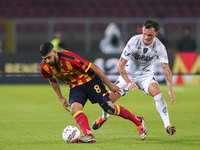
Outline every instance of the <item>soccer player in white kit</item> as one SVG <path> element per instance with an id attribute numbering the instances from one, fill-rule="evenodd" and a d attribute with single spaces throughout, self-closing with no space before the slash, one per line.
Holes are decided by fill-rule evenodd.
<path id="1" fill-rule="evenodd" d="M 168 58 L 166 49 L 159 39 L 155 37 L 158 33 L 159 26 L 157 22 L 153 20 L 146 20 L 143 25 L 142 34 L 136 35 L 131 38 L 128 42 L 123 51 L 119 60 L 118 66 L 118 70 L 120 75 L 115 84 L 120 88 L 121 92 L 116 92 L 110 91 L 110 98 L 113 103 L 122 96 L 123 96 L 127 93 L 132 89 L 133 91 L 138 89 L 142 90 L 146 94 L 151 95 L 155 101 L 156 107 L 163 121 L 166 130 L 169 136 L 174 134 L 176 132 L 176 128 L 173 126 L 171 126 L 167 109 L 167 105 L 165 100 L 161 92 L 160 93 L 159 85 L 154 76 L 154 71 L 153 64 L 157 57 L 160 61 L 163 69 L 163 73 L 169 90 L 169 94 L 171 98 L 171 103 L 173 106 L 174 102 L 175 96 L 172 89 L 172 73 L 169 67 L 168 62 Z M 102 116 L 97 119 L 93 124 L 93 129 L 97 129 L 101 127 L 101 126 L 108 118 L 110 114 L 103 112 Z"/>

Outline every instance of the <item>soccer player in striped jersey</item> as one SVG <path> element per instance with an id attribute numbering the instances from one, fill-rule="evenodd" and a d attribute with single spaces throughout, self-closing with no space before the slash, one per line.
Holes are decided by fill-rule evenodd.
<path id="1" fill-rule="evenodd" d="M 162 118 L 164 125 L 164 127 L 169 135 L 174 135 L 177 129 L 173 126 L 171 126 L 167 109 L 167 105 L 165 100 L 161 92 L 160 93 L 159 85 L 154 76 L 153 64 L 157 57 L 160 61 L 163 69 L 163 73 L 169 90 L 169 94 L 171 98 L 171 103 L 173 106 L 174 102 L 175 96 L 172 89 L 172 73 L 168 65 L 168 59 L 167 52 L 165 46 L 161 43 L 159 39 L 155 37 L 158 33 L 159 26 L 157 22 L 153 20 L 146 20 L 143 25 L 142 29 L 143 33 L 138 35 L 133 36 L 128 42 L 123 51 L 120 59 L 118 65 L 118 70 L 120 75 L 115 83 L 121 90 L 121 92 L 115 92 L 110 91 L 109 97 L 113 103 L 122 96 L 123 96 L 127 93 L 132 89 L 133 91 L 138 89 L 142 90 L 145 94 L 150 95 L 154 98 L 156 105 L 157 110 Z M 97 119 L 93 124 L 93 129 L 99 129 L 103 123 L 108 119 L 109 115 L 104 110 L 102 116 Z"/>
<path id="2" fill-rule="evenodd" d="M 71 106 L 70 113 L 74 118 L 84 134 L 81 138 L 72 141 L 78 143 L 95 143 L 96 140 L 91 131 L 88 121 L 87 117 L 82 110 L 88 98 L 92 103 L 98 103 L 104 111 L 110 114 L 121 117 L 127 119 L 131 121 L 136 125 L 139 132 L 140 137 L 143 141 L 146 138 L 147 132 L 144 119 L 143 117 L 137 117 L 123 107 L 118 105 L 113 105 L 109 98 L 108 94 L 102 81 L 103 80 L 110 90 L 114 92 L 120 92 L 119 88 L 115 84 L 111 83 L 102 71 L 101 71 L 99 67 L 86 60 L 75 54 L 69 51 L 63 51 L 57 52 L 51 43 L 45 43 L 40 46 L 40 53 L 43 59 L 41 63 L 40 69 L 42 74 L 45 79 L 49 80 L 50 84 L 53 88 L 61 102 L 64 108 L 69 111 L 68 107 Z M 61 93 L 60 87 L 57 78 L 69 85 L 70 89 L 69 100 L 70 106 Z"/>

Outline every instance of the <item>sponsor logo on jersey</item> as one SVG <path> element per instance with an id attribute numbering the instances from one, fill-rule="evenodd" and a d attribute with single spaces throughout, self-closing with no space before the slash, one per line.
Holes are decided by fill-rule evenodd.
<path id="1" fill-rule="evenodd" d="M 134 56 L 135 60 L 149 61 L 152 59 L 151 57 L 137 54 L 135 55 Z"/>

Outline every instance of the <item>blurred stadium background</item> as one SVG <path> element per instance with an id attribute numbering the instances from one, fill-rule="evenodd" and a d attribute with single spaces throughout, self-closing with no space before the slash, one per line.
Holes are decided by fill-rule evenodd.
<path id="1" fill-rule="evenodd" d="M 116 67 L 120 54 L 103 54 L 99 49 L 99 43 L 104 36 L 105 29 L 110 22 L 114 22 L 118 25 L 125 43 L 135 34 L 140 33 L 142 23 L 147 19 L 153 19 L 157 20 L 160 26 L 160 32 L 158 37 L 162 39 L 162 34 L 166 33 L 165 41 L 168 40 L 167 48 L 170 61 L 170 66 L 174 74 L 173 79 L 174 84 L 200 84 L 200 57 L 199 53 L 200 45 L 200 0 L 153 0 L 149 1 L 145 0 L 101 0 L 97 1 L 91 0 L 44 0 L 37 1 L 33 0 L 0 0 L 0 47 L 1 51 L 0 58 L 0 83 L 6 84 L 9 83 L 47 83 L 40 74 L 39 65 L 41 58 L 39 54 L 39 47 L 42 43 L 51 41 L 56 31 L 60 31 L 63 35 L 63 40 L 67 45 L 67 49 L 78 54 L 84 58 L 99 65 L 102 70 L 107 74 L 110 79 L 114 81 L 118 75 Z M 188 50 L 188 52 L 180 53 L 177 47 L 178 43 L 182 36 L 182 29 L 186 26 L 191 28 L 191 36 L 196 43 L 197 48 L 193 51 Z M 164 78 L 159 63 L 155 63 L 155 70 L 159 82 L 164 82 Z"/>

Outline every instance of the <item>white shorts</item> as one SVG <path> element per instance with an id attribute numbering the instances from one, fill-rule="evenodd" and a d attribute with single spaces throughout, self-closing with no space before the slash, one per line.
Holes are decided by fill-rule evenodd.
<path id="1" fill-rule="evenodd" d="M 149 95 L 148 88 L 150 84 L 151 83 L 155 82 L 156 83 L 159 85 L 155 78 L 152 74 L 147 74 L 145 75 L 138 76 L 132 75 L 128 75 L 129 79 L 133 82 L 136 83 L 140 90 L 142 90 L 144 93 Z M 120 88 L 121 92 L 120 91 L 121 96 L 123 96 L 128 93 L 129 89 L 127 84 L 124 79 L 120 76 L 119 77 L 116 81 L 115 84 Z"/>

